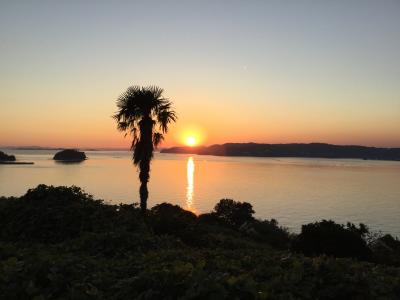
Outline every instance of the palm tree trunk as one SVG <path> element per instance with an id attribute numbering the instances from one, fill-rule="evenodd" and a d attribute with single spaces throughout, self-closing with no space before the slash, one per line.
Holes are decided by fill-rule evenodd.
<path id="1" fill-rule="evenodd" d="M 153 154 L 153 142 L 152 138 L 153 134 L 153 121 L 150 116 L 146 116 L 140 123 L 140 150 L 139 177 L 141 184 L 139 192 L 140 194 L 140 204 L 142 213 L 145 214 L 147 210 L 147 206 L 148 192 L 147 184 L 149 180 L 150 174 L 150 162 L 152 158 Z"/>
<path id="2" fill-rule="evenodd" d="M 147 210 L 147 206 L 148 192 L 147 184 L 149 180 L 150 166 L 150 160 L 141 160 L 139 167 L 140 169 L 139 178 L 141 182 L 140 191 L 139 189 L 140 197 L 140 207 L 143 214 L 145 214 Z"/>

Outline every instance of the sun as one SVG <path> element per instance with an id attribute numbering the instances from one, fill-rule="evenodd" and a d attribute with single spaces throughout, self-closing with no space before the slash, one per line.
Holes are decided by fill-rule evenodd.
<path id="1" fill-rule="evenodd" d="M 197 141 L 195 137 L 193 136 L 188 136 L 185 141 L 186 145 L 192 147 L 196 145 L 197 143 Z"/>
<path id="2" fill-rule="evenodd" d="M 178 143 L 183 146 L 190 147 L 198 147 L 204 143 L 205 137 L 204 131 L 198 126 L 191 125 L 187 125 L 189 126 L 186 126 L 176 133 L 176 140 L 180 142 Z"/>

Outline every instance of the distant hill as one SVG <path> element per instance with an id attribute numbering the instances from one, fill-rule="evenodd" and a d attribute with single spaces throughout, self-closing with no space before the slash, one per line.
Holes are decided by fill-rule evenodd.
<path id="1" fill-rule="evenodd" d="M 400 161 L 400 148 L 383 148 L 349 145 L 336 145 L 321 143 L 300 144 L 296 143 L 288 144 L 269 144 L 247 143 L 227 143 L 222 145 L 218 144 L 206 147 L 205 146 L 197 147 L 175 147 L 162 149 L 160 153 L 170 153 L 193 154 L 207 155 L 224 156 L 243 156 L 266 157 L 296 157 L 319 158 L 347 158 L 360 159 L 383 160 L 396 160 Z"/>

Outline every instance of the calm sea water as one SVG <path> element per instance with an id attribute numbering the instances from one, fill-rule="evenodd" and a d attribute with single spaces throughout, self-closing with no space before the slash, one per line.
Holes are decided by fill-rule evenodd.
<path id="1" fill-rule="evenodd" d="M 229 198 L 239 201 L 247 201 L 253 205 L 257 217 L 270 219 L 274 218 L 294 232 L 298 232 L 302 224 L 323 219 L 332 219 L 339 222 L 364 222 L 374 230 L 379 230 L 400 236 L 400 162 L 352 160 L 348 159 L 261 158 L 223 157 L 165 154 L 156 153 L 151 168 L 149 207 L 162 202 L 168 202 L 177 204 L 196 213 L 209 212 L 221 198 Z M 86 151 L 89 160 L 79 164 L 59 164 L 51 159 L 56 151 L 30 151 L 15 150 L 6 152 L 15 154 L 18 160 L 33 161 L 35 165 L 0 165 L 0 196 L 19 196 L 41 183 L 56 185 L 76 185 L 82 187 L 89 193 L 110 203 L 125 203 L 138 202 L 138 174 L 130 159 L 130 153 L 123 151 Z"/>

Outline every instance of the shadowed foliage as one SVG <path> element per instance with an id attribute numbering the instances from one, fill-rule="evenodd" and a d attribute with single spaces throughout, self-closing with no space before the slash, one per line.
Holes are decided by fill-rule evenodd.
<path id="1" fill-rule="evenodd" d="M 372 241 L 371 247 L 374 253 L 374 261 L 384 264 L 389 265 L 400 267 L 400 240 L 388 234 L 386 234 Z"/>
<path id="2" fill-rule="evenodd" d="M 118 112 L 112 117 L 116 120 L 118 130 L 126 132 L 126 135 L 131 133 L 132 139 L 131 149 L 133 152 L 133 163 L 139 167 L 139 178 L 141 183 L 140 190 L 140 204 L 143 214 L 147 207 L 148 191 L 147 184 L 149 180 L 150 172 L 150 163 L 153 156 L 153 152 L 164 138 L 164 134 L 167 133 L 169 124 L 176 121 L 176 114 L 172 108 L 172 104 L 168 99 L 163 96 L 163 89 L 156 86 L 143 87 L 137 86 L 131 86 L 118 98 L 117 102 Z"/>
<path id="3" fill-rule="evenodd" d="M 231 199 L 221 199 L 216 205 L 213 212 L 199 215 L 198 219 L 200 223 L 217 226 L 220 230 L 222 226 L 226 226 L 230 228 L 235 228 L 241 233 L 258 241 L 266 242 L 272 246 L 281 249 L 288 249 L 290 244 L 290 235 L 286 228 L 280 227 L 275 219 L 267 220 L 258 220 L 253 217 L 254 211 L 251 204 L 246 202 L 238 202 Z"/>
<path id="4" fill-rule="evenodd" d="M 371 251 L 368 247 L 363 237 L 369 230 L 362 223 L 358 229 L 353 223 L 348 223 L 346 227 L 333 221 L 321 220 L 323 221 L 303 225 L 301 233 L 296 239 L 294 243 L 293 249 L 301 252 L 309 256 L 316 256 L 324 254 L 339 257 L 351 257 L 363 260 L 367 260 L 371 258 Z"/>
<path id="5" fill-rule="evenodd" d="M 167 203 L 162 203 L 153 207 L 150 212 L 148 218 L 148 223 L 156 234 L 166 234 L 178 237 L 184 242 L 192 245 L 196 244 L 197 245 L 201 243 L 203 233 L 197 224 L 197 216 L 191 212 L 183 209 L 180 206 Z"/>
<path id="6" fill-rule="evenodd" d="M 254 211 L 251 204 L 246 202 L 237 202 L 231 199 L 221 199 L 214 209 L 214 212 L 217 217 L 224 222 L 232 226 L 238 227 L 247 222 L 255 220 L 253 217 Z"/>
<path id="7" fill-rule="evenodd" d="M 228 218 L 220 218 L 214 213 L 198 216 L 177 206 L 165 203 L 153 207 L 145 219 L 136 205 L 110 205 L 95 199 L 77 187 L 55 187 L 40 185 L 21 197 L 13 198 L 0 197 L 0 299 L 179 299 L 400 299 L 400 268 L 384 265 L 350 259 L 323 256 L 311 257 L 281 249 L 288 238 L 274 220 L 266 221 L 252 220 L 252 209 L 237 202 L 223 201 L 228 206 L 244 208 L 245 219 L 233 217 L 235 227 L 229 219 L 237 214 L 222 214 Z M 399 241 L 389 236 L 383 236 L 381 241 L 393 250 L 393 256 L 399 248 Z M 350 226 L 348 232 L 359 236 L 363 228 Z"/>
<path id="8" fill-rule="evenodd" d="M 173 234 L 194 224 L 197 218 L 196 215 L 189 211 L 187 211 L 178 206 L 167 203 L 163 203 L 155 206 L 151 209 L 152 220 L 151 221 L 153 227 L 156 233 L 163 234 Z"/>
<path id="9" fill-rule="evenodd" d="M 286 228 L 279 226 L 278 222 L 274 219 L 269 220 L 255 220 L 252 224 L 250 233 L 253 238 L 257 240 L 266 242 L 272 246 L 281 249 L 288 249 L 290 245 L 291 239 L 290 241 L 291 236 Z"/>
<path id="10" fill-rule="evenodd" d="M 102 200 L 94 200 L 92 196 L 84 192 L 78 187 L 55 187 L 43 185 L 39 185 L 36 189 L 29 189 L 27 193 L 16 201 L 13 198 L 5 200 L 1 199 L 0 204 L 0 238 L 4 240 L 17 241 L 26 240 L 38 240 L 44 242 L 60 242 L 71 238 L 75 238 L 85 232 L 100 232 L 116 226 L 115 221 L 128 224 L 138 219 L 138 210 L 134 206 L 120 205 L 122 206 L 104 205 Z"/>

